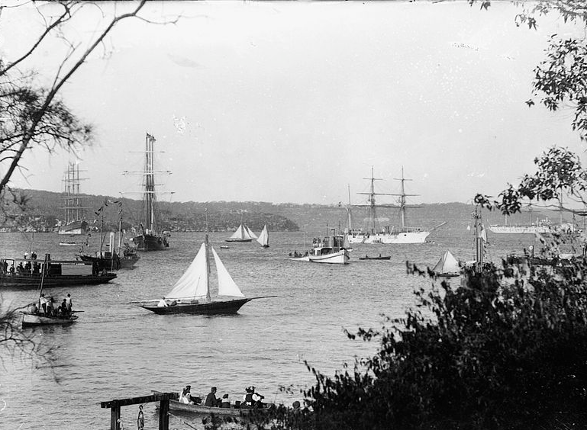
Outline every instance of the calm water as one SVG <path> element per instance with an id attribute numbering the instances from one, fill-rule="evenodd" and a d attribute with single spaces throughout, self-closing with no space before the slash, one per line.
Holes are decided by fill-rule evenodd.
<path id="1" fill-rule="evenodd" d="M 151 390 L 177 391 L 187 384 L 192 385 L 192 393 L 205 395 L 213 384 L 218 387 L 218 394 L 229 393 L 233 401 L 242 398 L 246 386 L 255 385 L 267 400 L 290 404 L 301 397 L 297 390 L 313 385 L 313 378 L 303 364 L 304 360 L 330 376 L 345 363 L 352 363 L 355 356 L 369 356 L 377 350 L 377 344 L 348 340 L 342 329 L 354 331 L 359 327 L 381 327 L 381 313 L 399 316 L 413 301 L 413 288 L 431 281 L 405 275 L 405 260 L 432 266 L 448 248 L 458 259 L 473 259 L 472 237 L 465 220 L 436 230 L 424 245 L 357 245 L 351 255 L 351 264 L 342 267 L 290 261 L 286 256 L 294 250 L 302 251 L 312 238 L 300 233 L 272 233 L 270 249 L 262 249 L 257 243 L 231 244 L 228 250 L 219 249 L 227 234 L 211 234 L 211 242 L 246 296 L 277 295 L 277 297 L 249 302 L 235 316 L 158 316 L 128 303 L 134 300 L 157 298 L 167 293 L 192 260 L 203 239 L 203 233 L 174 234 L 168 251 L 142 254 L 135 270 L 119 271 L 117 280 L 105 285 L 50 290 L 58 302 L 69 292 L 73 297 L 74 309 L 83 310 L 77 323 L 70 327 L 36 329 L 36 338 L 41 344 L 57 346 L 55 367 L 35 366 L 28 360 L 4 358 L 4 368 L 0 368 L 0 427 L 8 429 L 109 429 L 110 409 L 100 409 L 100 402 L 121 398 L 148 395 Z M 53 259 L 74 257 L 76 248 L 58 246 L 59 238 L 56 234 L 35 234 L 33 248 L 40 256 L 49 251 Z M 507 252 L 533 244 L 532 236 L 492 235 L 489 256 L 496 260 Z M 0 258 L 20 256 L 29 249 L 31 235 L 0 234 Z M 35 299 L 35 291 L 3 291 L 2 301 L 18 306 Z M 135 428 L 136 406 L 122 408 L 123 428 Z M 145 405 L 146 428 L 158 428 L 154 403 Z M 196 419 L 171 417 L 171 429 L 190 429 L 184 421 L 202 428 Z M 392 255 L 391 261 L 359 261 L 358 256 L 379 254 Z M 279 386 L 293 387 L 294 395 L 280 393 Z"/>

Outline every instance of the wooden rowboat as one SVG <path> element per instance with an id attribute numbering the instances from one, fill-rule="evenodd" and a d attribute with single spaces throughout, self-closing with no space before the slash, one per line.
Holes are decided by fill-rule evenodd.
<path id="1" fill-rule="evenodd" d="M 234 417 L 246 417 L 258 413 L 266 412 L 272 405 L 267 405 L 262 408 L 238 407 L 231 404 L 231 407 L 215 407 L 205 406 L 201 404 L 186 404 L 174 399 L 170 399 L 169 404 L 169 411 L 178 411 L 184 413 L 188 413 L 202 415 L 231 416 Z M 159 391 L 152 390 L 152 394 L 159 394 Z"/>
<path id="2" fill-rule="evenodd" d="M 377 257 L 370 257 L 367 255 L 364 257 L 359 257 L 359 260 L 390 260 L 391 256 L 381 256 L 381 255 Z"/>
<path id="3" fill-rule="evenodd" d="M 46 316 L 41 315 L 37 314 L 25 313 L 23 311 L 22 327 L 48 326 L 49 325 L 61 325 L 61 326 L 73 324 L 79 317 L 76 315 L 72 315 L 68 317 Z"/>

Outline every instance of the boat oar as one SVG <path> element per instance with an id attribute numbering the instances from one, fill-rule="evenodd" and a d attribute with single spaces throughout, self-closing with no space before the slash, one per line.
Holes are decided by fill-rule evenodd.
<path id="1" fill-rule="evenodd" d="M 72 310 L 71 313 L 81 313 L 86 311 L 80 310 Z"/>

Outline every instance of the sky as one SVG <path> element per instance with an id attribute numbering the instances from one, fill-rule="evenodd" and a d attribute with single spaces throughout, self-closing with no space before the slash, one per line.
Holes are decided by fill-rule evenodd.
<path id="1" fill-rule="evenodd" d="M 122 175 L 126 171 L 142 171 L 146 132 L 156 137 L 156 170 L 172 172 L 158 175 L 159 201 L 252 201 L 327 204 L 365 202 L 372 170 L 378 193 L 398 193 L 402 168 L 412 203 L 469 202 L 479 192 L 493 196 L 534 169 L 533 159 L 555 144 L 583 154 L 585 147 L 571 127 L 572 111 L 567 108 L 553 114 L 540 104 L 530 108 L 524 102 L 531 97 L 533 70 L 544 57 L 549 34 L 570 35 L 577 31 L 553 14 L 539 21 L 538 31 L 514 25 L 514 16 L 522 10 L 507 2 L 494 2 L 487 12 L 463 2 L 170 2 L 149 2 L 141 16 L 160 22 L 182 15 L 176 24 L 159 25 L 137 20 L 122 21 L 105 43 L 75 74 L 63 90 L 62 97 L 80 118 L 95 125 L 95 145 L 74 155 L 61 151 L 51 156 L 36 148 L 22 160 L 28 171 L 14 175 L 12 186 L 61 192 L 68 161 L 79 161 L 83 193 L 139 198 L 141 175 Z M 39 18 L 33 11 L 16 9 L 2 15 L 1 55 L 12 59 L 30 40 Z M 63 43 L 55 40 L 40 50 L 27 66 L 36 68 L 42 77 L 49 77 L 63 57 Z M 82 42 L 98 27 L 96 11 L 80 17 L 66 35 Z"/>

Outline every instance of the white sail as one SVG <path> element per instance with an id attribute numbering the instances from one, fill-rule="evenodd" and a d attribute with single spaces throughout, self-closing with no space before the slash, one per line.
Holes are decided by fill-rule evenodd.
<path id="1" fill-rule="evenodd" d="M 217 270 L 218 280 L 218 295 L 222 296 L 245 297 L 230 275 L 217 254 L 213 247 L 211 247 L 215 262 Z"/>
<path id="2" fill-rule="evenodd" d="M 269 246 L 269 237 L 267 229 L 267 226 L 265 225 L 262 231 L 257 239 L 257 242 L 263 246 Z"/>
<path id="3" fill-rule="evenodd" d="M 434 268 L 433 271 L 439 274 L 451 274 L 460 272 L 460 268 L 459 263 L 455 257 L 449 251 L 445 251 L 445 252 L 440 259 Z"/>
<path id="4" fill-rule="evenodd" d="M 232 235 L 230 238 L 233 239 L 243 239 L 245 238 L 244 233 L 244 229 L 242 223 L 238 228 Z"/>
<path id="5" fill-rule="evenodd" d="M 246 238 L 257 239 L 257 237 L 248 226 L 245 225 L 244 227 L 245 231 L 245 236 Z"/>
<path id="6" fill-rule="evenodd" d="M 206 253 L 205 244 L 202 244 L 198 253 L 188 268 L 182 276 L 176 283 L 171 291 L 166 297 L 169 299 L 182 299 L 206 297 L 208 294 L 208 271 L 206 259 Z"/>

